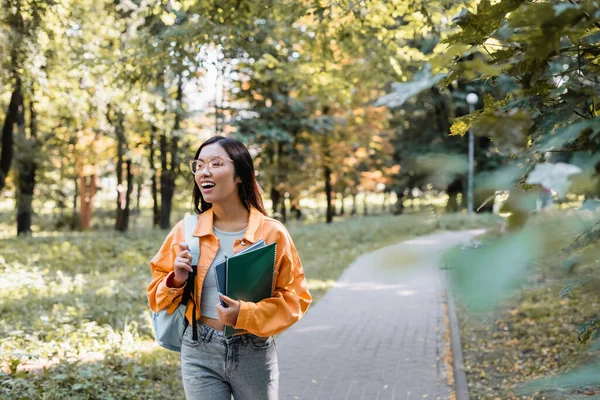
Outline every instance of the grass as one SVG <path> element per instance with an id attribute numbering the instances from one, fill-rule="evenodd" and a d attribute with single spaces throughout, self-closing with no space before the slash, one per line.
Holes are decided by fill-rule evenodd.
<path id="1" fill-rule="evenodd" d="M 518 391 L 522 385 L 535 379 L 556 376 L 574 368 L 597 360 L 598 350 L 590 351 L 590 345 L 579 341 L 578 327 L 586 321 L 598 315 L 600 281 L 597 272 L 600 265 L 600 247 L 595 240 L 576 249 L 567 249 L 579 235 L 583 225 L 588 227 L 598 220 L 598 215 L 578 215 L 574 213 L 556 213 L 537 217 L 530 221 L 530 226 L 541 233 L 543 243 L 542 252 L 535 260 L 526 279 L 521 280 L 516 290 L 489 312 L 473 314 L 463 306 L 458 308 L 464 357 L 471 398 L 482 399 L 574 399 L 600 393 L 599 387 L 586 387 L 572 388 L 556 386 L 551 390 L 523 394 Z M 567 294 L 559 295 L 569 283 L 577 283 L 576 287 Z M 496 239 L 495 235 L 489 235 L 483 239 L 484 245 Z"/>
<path id="2" fill-rule="evenodd" d="M 28 238 L 1 239 L 0 274 L 3 278 L 0 282 L 0 362 L 4 372 L 0 372 L 0 398 L 7 399 L 182 398 L 177 354 L 159 348 L 153 342 L 150 314 L 145 293 L 150 277 L 149 260 L 159 248 L 167 232 L 158 230 L 140 230 L 122 234 L 107 232 L 73 234 Z M 323 296 L 350 263 L 361 254 L 416 236 L 443 229 L 465 229 L 497 224 L 495 216 L 480 216 L 469 218 L 463 215 L 410 215 L 395 217 L 386 215 L 351 219 L 331 224 L 290 225 L 289 229 L 300 253 L 311 291 L 316 300 Z"/>

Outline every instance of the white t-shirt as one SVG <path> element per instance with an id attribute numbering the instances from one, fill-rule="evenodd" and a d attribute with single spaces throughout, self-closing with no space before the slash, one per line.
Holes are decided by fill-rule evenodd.
<path id="1" fill-rule="evenodd" d="M 214 266 L 224 260 L 225 256 L 230 257 L 234 254 L 234 244 L 237 239 L 242 239 L 245 233 L 246 229 L 236 232 L 227 232 L 220 230 L 213 226 L 214 233 L 219 240 L 219 248 L 215 257 L 208 270 L 204 280 L 201 295 L 201 315 L 211 318 L 218 319 L 218 316 L 216 310 L 216 306 L 220 301 L 216 286 L 215 273 Z"/>

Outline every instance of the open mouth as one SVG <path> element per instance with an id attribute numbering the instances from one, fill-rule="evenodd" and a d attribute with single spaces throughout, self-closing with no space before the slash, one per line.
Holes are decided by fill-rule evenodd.
<path id="1" fill-rule="evenodd" d="M 213 182 L 206 181 L 208 182 L 202 182 L 200 186 L 203 191 L 207 191 L 212 189 L 217 185 Z"/>

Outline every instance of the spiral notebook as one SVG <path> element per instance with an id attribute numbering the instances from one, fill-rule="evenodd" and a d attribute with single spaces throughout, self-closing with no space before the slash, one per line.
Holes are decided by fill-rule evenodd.
<path id="1" fill-rule="evenodd" d="M 220 293 L 226 294 L 226 275 L 227 277 L 226 268 L 227 255 L 225 255 L 225 258 L 217 264 L 214 268 L 214 275 L 216 282 L 217 291 Z M 265 246 L 265 243 L 263 239 L 261 239 L 250 246 L 238 252 L 235 256 L 238 256 L 242 254 Z M 229 306 L 221 300 L 221 305 L 226 308 Z"/>
<path id="2" fill-rule="evenodd" d="M 222 266 L 220 270 L 215 267 L 218 289 L 225 289 L 222 293 L 233 299 L 251 302 L 257 302 L 273 296 L 275 263 L 276 257 L 276 243 L 261 246 L 256 245 L 225 260 L 225 277 L 224 282 L 218 278 L 223 277 Z M 237 330 L 230 326 L 225 326 L 225 336 L 229 337 L 242 330 Z"/>

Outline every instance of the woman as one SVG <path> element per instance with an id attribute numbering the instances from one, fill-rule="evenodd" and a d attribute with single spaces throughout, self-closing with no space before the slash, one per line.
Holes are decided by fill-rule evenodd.
<path id="1" fill-rule="evenodd" d="M 193 306 L 196 300 L 198 336 L 195 341 L 191 329 L 186 329 L 183 339 L 181 354 L 182 378 L 187 399 L 229 400 L 232 394 L 236 400 L 249 399 L 278 399 L 278 370 L 277 353 L 272 335 L 282 332 L 300 319 L 312 302 L 297 251 L 285 227 L 279 222 L 266 216 L 251 157 L 246 147 L 240 141 L 223 137 L 213 137 L 202 144 L 190 164 L 195 180 L 193 200 L 198 222 L 194 234 L 200 241 L 200 255 L 194 282 L 195 292 L 187 307 L 186 318 L 191 325 L 194 321 Z M 267 244 L 276 243 L 276 260 L 274 296 L 256 303 L 240 301 L 218 294 L 212 268 L 226 257 L 230 256 L 263 238 Z M 169 234 L 157 255 L 151 260 L 152 280 L 147 292 L 151 309 L 156 312 L 166 308 L 172 313 L 179 304 L 189 276 L 193 276 L 189 248 L 184 242 L 184 224 L 181 220 Z M 228 339 L 222 334 L 225 325 L 243 330 L 239 333 Z M 220 300 L 227 304 L 227 308 L 222 306 Z"/>

